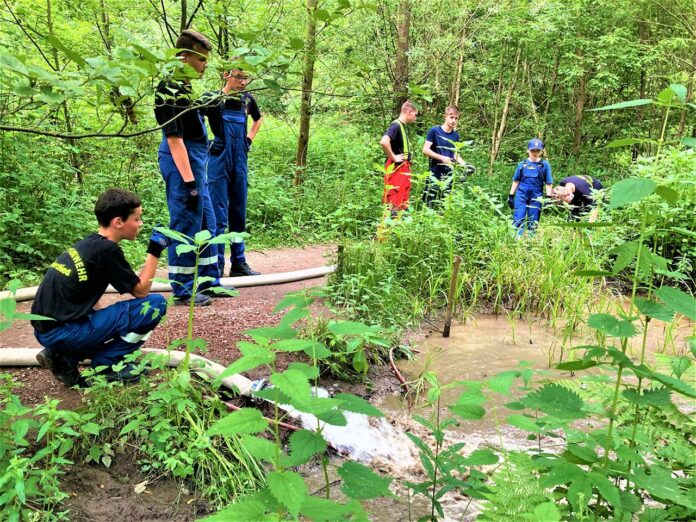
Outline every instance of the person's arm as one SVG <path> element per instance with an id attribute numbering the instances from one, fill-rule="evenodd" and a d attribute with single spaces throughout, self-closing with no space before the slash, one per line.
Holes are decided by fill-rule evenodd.
<path id="1" fill-rule="evenodd" d="M 513 181 L 511 185 L 511 187 L 509 193 L 510 196 L 514 196 L 520 183 L 519 181 Z"/>
<path id="2" fill-rule="evenodd" d="M 263 121 L 262 117 L 257 120 L 253 120 L 253 122 L 247 134 L 247 138 L 252 141 L 253 141 L 261 126 Z"/>
<path id="3" fill-rule="evenodd" d="M 188 153 L 182 137 L 174 135 L 167 136 L 167 142 L 175 165 L 184 182 L 190 182 L 195 180 L 189 160 Z"/>
<path id="4" fill-rule="evenodd" d="M 443 164 L 447 164 L 447 165 L 452 163 L 452 158 L 442 155 L 438 154 L 431 149 L 433 142 L 426 140 L 424 144 L 423 150 L 422 152 L 428 157 Z"/>
<path id="5" fill-rule="evenodd" d="M 545 183 L 546 185 L 546 197 L 550 198 L 552 196 L 553 184 L 553 180 L 551 168 L 550 163 L 546 160 L 544 160 L 546 175 Z"/>
<path id="6" fill-rule="evenodd" d="M 170 241 L 155 228 L 152 232 L 148 244 L 145 262 L 138 277 L 139 281 L 132 288 L 130 292 L 134 297 L 139 298 L 145 297 L 149 294 L 154 276 L 158 266 L 159 259 L 163 251 L 169 245 Z"/>
<path id="7" fill-rule="evenodd" d="M 380 143 L 388 159 L 390 159 L 395 163 L 402 163 L 404 160 L 404 155 L 402 154 L 394 155 L 391 145 L 391 138 L 386 134 L 381 138 Z"/>
<path id="8" fill-rule="evenodd" d="M 139 275 L 139 281 L 132 289 L 130 293 L 137 298 L 145 297 L 149 294 L 158 264 L 159 258 L 152 254 L 148 253 L 143 267 Z"/>

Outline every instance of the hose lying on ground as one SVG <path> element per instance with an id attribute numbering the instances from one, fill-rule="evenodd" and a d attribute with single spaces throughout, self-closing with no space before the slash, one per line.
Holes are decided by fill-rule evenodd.
<path id="1" fill-rule="evenodd" d="M 41 348 L 0 348 L 0 366 L 30 366 L 39 365 L 36 356 Z M 189 364 L 190 368 L 203 373 L 213 380 L 226 368 L 224 366 L 197 355 L 191 353 Z M 242 375 L 234 374 L 221 380 L 222 385 L 243 395 L 250 395 L 252 381 Z M 167 366 L 172 367 L 178 367 L 185 357 L 185 352 L 151 348 L 143 348 L 142 352 L 167 356 Z"/>
<path id="2" fill-rule="evenodd" d="M 221 278 L 220 282 L 222 286 L 238 288 L 278 284 L 316 278 L 326 275 L 335 271 L 335 265 L 327 265 L 329 266 L 318 267 L 288 272 L 284 272 L 269 274 L 263 274 L 256 276 L 248 276 Z M 14 297 L 15 301 L 20 302 L 34 299 L 38 286 L 18 289 L 14 295 L 6 291 L 0 292 L 0 299 L 4 299 L 10 297 Z M 171 285 L 167 283 L 152 283 L 151 292 L 168 292 L 172 291 Z M 113 287 L 109 286 L 105 293 L 118 293 Z"/>

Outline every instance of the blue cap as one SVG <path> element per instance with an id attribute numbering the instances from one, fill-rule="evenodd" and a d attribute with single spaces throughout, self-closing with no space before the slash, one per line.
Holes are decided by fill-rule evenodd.
<path id="1" fill-rule="evenodd" d="M 534 138 L 528 142 L 528 150 L 535 150 L 533 149 L 543 150 L 544 146 L 542 141 L 538 138 Z"/>

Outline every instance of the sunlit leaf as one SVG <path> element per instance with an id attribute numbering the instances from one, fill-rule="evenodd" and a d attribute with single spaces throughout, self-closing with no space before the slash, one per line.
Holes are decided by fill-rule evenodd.
<path id="1" fill-rule="evenodd" d="M 254 408 L 243 408 L 240 410 L 231 412 L 219 420 L 208 429 L 208 435 L 215 435 L 219 434 L 226 435 L 253 434 L 264 431 L 268 426 L 268 421 L 264 419 L 262 413 L 258 410 Z"/>
<path id="2" fill-rule="evenodd" d="M 267 478 L 267 482 L 269 490 L 275 499 L 287 509 L 293 516 L 297 517 L 308 493 L 307 487 L 303 479 L 298 473 L 287 471 L 275 471 L 268 474 Z"/>
<path id="3" fill-rule="evenodd" d="M 637 100 L 632 100 L 613 104 L 592 109 L 589 109 L 589 111 L 599 111 L 619 109 L 625 108 L 645 105 L 653 103 L 653 100 L 649 99 L 635 99 Z"/>
<path id="4" fill-rule="evenodd" d="M 667 307 L 682 314 L 692 320 L 696 320 L 696 299 L 692 296 L 676 288 L 670 287 L 660 287 L 655 293 L 656 296 L 664 302 Z"/>
<path id="5" fill-rule="evenodd" d="M 610 200 L 608 207 L 610 209 L 616 209 L 631 203 L 639 201 L 653 193 L 657 185 L 654 181 L 644 178 L 635 178 L 624 179 L 616 183 L 612 188 Z"/>

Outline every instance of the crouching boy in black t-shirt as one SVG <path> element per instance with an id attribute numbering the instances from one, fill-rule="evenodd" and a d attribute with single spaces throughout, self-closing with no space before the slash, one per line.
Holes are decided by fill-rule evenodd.
<path id="1" fill-rule="evenodd" d="M 135 194 L 124 190 L 110 189 L 101 194 L 95 206 L 95 212 L 99 225 L 98 233 L 91 234 L 63 252 L 49 268 L 37 292 L 31 312 L 51 318 L 55 321 L 32 321 L 37 339 L 44 348 L 36 357 L 43 368 L 48 369 L 67 386 L 86 385 L 77 367 L 79 361 L 90 358 L 92 367 L 107 366 L 107 378 L 111 380 L 132 381 L 139 379 L 131 362 L 118 372 L 110 368 L 140 347 L 149 336 L 166 312 L 166 304 L 164 296 L 149 293 L 161 253 L 168 246 L 168 239 L 154 230 L 148 246 L 145 263 L 139 275 L 135 274 L 119 245 L 120 240 L 134 240 L 143 224 L 141 201 Z M 136 299 L 121 301 L 99 310 L 93 309 L 110 283 L 120 294 L 131 293 Z"/>

